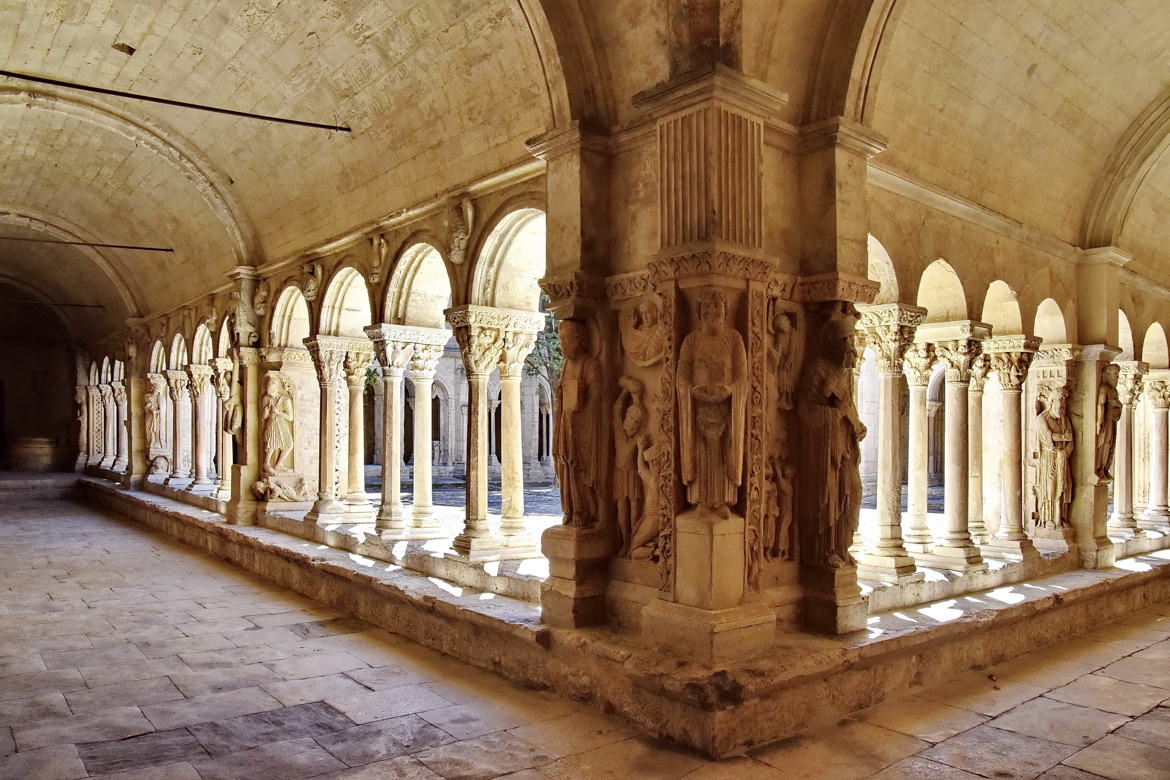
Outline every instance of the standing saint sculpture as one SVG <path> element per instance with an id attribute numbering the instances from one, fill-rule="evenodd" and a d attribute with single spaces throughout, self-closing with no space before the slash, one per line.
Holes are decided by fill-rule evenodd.
<path id="1" fill-rule="evenodd" d="M 612 418 L 615 451 L 614 466 L 614 492 L 617 503 L 617 522 L 621 544 L 618 554 L 624 557 L 628 554 L 633 531 L 642 516 L 643 494 L 641 481 L 639 477 L 639 451 L 638 442 L 645 418 L 645 410 L 641 400 L 644 387 L 640 381 L 631 377 L 622 377 L 619 381 L 620 393 L 614 404 Z"/>
<path id="2" fill-rule="evenodd" d="M 802 529 L 806 542 L 803 554 L 807 563 L 836 569 L 852 565 L 854 560 L 848 551 L 858 526 L 862 489 L 859 467 L 860 457 L 859 442 L 867 432 L 857 413 L 853 396 L 853 369 L 856 359 L 854 334 L 857 315 L 851 304 L 839 304 L 830 310 L 818 334 L 817 349 L 802 377 L 799 410 L 803 435 L 800 443 L 802 464 L 810 489 L 801 491 Z"/>
<path id="3" fill-rule="evenodd" d="M 144 423 L 147 447 L 161 446 L 160 433 L 160 399 L 158 394 L 153 391 L 145 395 L 144 406 Z"/>
<path id="4" fill-rule="evenodd" d="M 688 503 L 726 516 L 738 500 L 738 493 L 743 477 L 746 402 L 748 389 L 746 348 L 742 336 L 727 323 L 727 300 L 718 290 L 706 290 L 699 297 L 699 324 L 682 342 L 678 367 L 678 386 L 680 438 L 683 482 L 686 486 Z"/>
<path id="5" fill-rule="evenodd" d="M 1095 452 L 1095 474 L 1101 480 L 1112 480 L 1112 470 L 1115 448 L 1117 426 L 1122 414 L 1122 406 L 1117 389 L 1120 367 L 1112 362 L 1103 367 L 1097 397 L 1097 410 L 1098 427 Z"/>
<path id="6" fill-rule="evenodd" d="M 1036 426 L 1038 443 L 1036 479 L 1034 484 L 1036 525 L 1041 528 L 1058 529 L 1068 525 L 1067 511 L 1072 499 L 1072 481 L 1071 464 L 1074 442 L 1072 426 L 1067 413 L 1068 390 L 1062 386 L 1047 385 L 1041 388 L 1036 404 Z"/>
<path id="7" fill-rule="evenodd" d="M 604 482 L 604 459 L 605 423 L 602 368 L 598 359 L 593 353 L 586 323 L 580 320 L 567 319 L 560 322 L 560 334 L 565 362 L 555 392 L 556 420 L 553 445 L 556 473 L 560 489 L 565 525 L 590 528 L 599 520 L 599 498 Z"/>
<path id="8" fill-rule="evenodd" d="M 269 374 L 262 409 L 263 431 L 265 453 L 264 468 L 265 474 L 276 474 L 290 471 L 294 444 L 293 429 L 293 403 L 291 395 L 283 379 L 274 374 Z"/>

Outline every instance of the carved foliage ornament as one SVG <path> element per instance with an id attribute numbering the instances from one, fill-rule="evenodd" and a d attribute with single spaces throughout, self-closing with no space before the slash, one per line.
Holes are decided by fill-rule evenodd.
<path id="1" fill-rule="evenodd" d="M 866 345 L 875 353 L 879 370 L 885 373 L 900 373 L 903 369 L 903 363 L 908 359 L 908 353 L 912 347 L 915 330 L 913 326 L 897 324 L 878 324 L 866 326 L 864 319 L 861 324 L 864 329 Z"/>
<path id="2" fill-rule="evenodd" d="M 935 354 L 946 366 L 946 382 L 968 382 L 971 378 L 971 372 L 974 361 L 981 354 L 981 344 L 978 340 L 968 339 L 956 339 L 935 343 Z"/>
<path id="3" fill-rule="evenodd" d="M 991 369 L 995 371 L 1002 388 L 1006 390 L 1021 390 L 1035 353 L 1024 351 L 1020 352 L 995 352 L 990 355 Z"/>
<path id="4" fill-rule="evenodd" d="M 915 343 L 907 351 L 903 363 L 905 374 L 910 385 L 925 386 L 929 384 L 935 359 L 934 348 L 930 343 Z"/>
<path id="5" fill-rule="evenodd" d="M 1146 378 L 1143 383 L 1149 398 L 1156 408 L 1161 409 L 1165 409 L 1170 408 L 1170 380 L 1164 379 L 1154 379 Z"/>

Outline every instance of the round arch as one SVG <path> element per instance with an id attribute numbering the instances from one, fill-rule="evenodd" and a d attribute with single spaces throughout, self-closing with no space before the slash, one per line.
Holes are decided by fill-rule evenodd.
<path id="1" fill-rule="evenodd" d="M 296 286 L 290 284 L 282 290 L 273 309 L 270 324 L 269 342 L 272 346 L 285 347 L 304 347 L 304 339 L 311 337 L 311 317 L 308 304 L 301 290 Z"/>
<path id="2" fill-rule="evenodd" d="M 182 370 L 189 364 L 189 356 L 186 341 L 181 333 L 176 333 L 172 340 L 168 367 L 173 370 Z"/>
<path id="3" fill-rule="evenodd" d="M 535 311 L 539 309 L 540 294 L 539 281 L 546 271 L 546 217 L 543 210 L 532 207 L 520 207 L 509 211 L 498 219 L 482 243 L 476 258 L 470 293 L 470 303 L 481 305 Z"/>
<path id="4" fill-rule="evenodd" d="M 1118 309 L 1118 332 L 1119 346 L 1121 351 L 1116 360 L 1128 361 L 1136 359 L 1135 345 L 1133 333 L 1129 318 L 1123 309 Z"/>
<path id="5" fill-rule="evenodd" d="M 214 352 L 211 332 L 206 323 L 201 323 L 196 330 L 192 341 L 191 360 L 193 364 L 198 364 L 205 365 L 210 363 L 214 356 Z"/>
<path id="6" fill-rule="evenodd" d="M 968 319 L 965 291 L 962 283 L 955 269 L 945 260 L 940 258 L 931 263 L 924 271 L 920 280 L 916 302 L 918 306 L 927 309 L 925 322 L 948 322 Z"/>
<path id="7" fill-rule="evenodd" d="M 99 378 L 100 383 L 105 384 L 110 382 L 113 380 L 110 358 L 107 356 L 102 359 L 100 367 Z"/>
<path id="8" fill-rule="evenodd" d="M 217 337 L 216 352 L 216 356 L 220 358 L 225 358 L 229 356 L 231 345 L 231 316 L 225 316 L 222 321 Z"/>
<path id="9" fill-rule="evenodd" d="M 365 327 L 372 325 L 372 317 L 369 292 L 365 279 L 358 270 L 349 265 L 338 270 L 333 276 L 325 290 L 319 324 L 319 334 L 357 338 L 366 338 Z"/>
<path id="10" fill-rule="evenodd" d="M 873 304 L 884 304 L 897 303 L 899 299 L 899 287 L 895 267 L 891 257 L 883 244 L 874 235 L 867 235 L 867 274 L 870 279 L 879 283 L 880 287 Z"/>
<path id="11" fill-rule="evenodd" d="M 1039 305 L 1036 310 L 1033 334 L 1042 339 L 1044 344 L 1062 344 L 1068 342 L 1068 330 L 1064 313 L 1053 298 L 1045 298 Z"/>
<path id="12" fill-rule="evenodd" d="M 167 357 L 165 348 L 161 340 L 155 340 L 151 349 L 149 364 L 149 372 L 159 374 L 166 370 L 167 366 Z"/>
<path id="13" fill-rule="evenodd" d="M 389 282 L 385 308 L 387 321 L 396 324 L 436 328 L 446 327 L 444 311 L 452 305 L 452 287 L 445 263 L 438 249 L 428 241 L 409 244 L 400 255 Z"/>

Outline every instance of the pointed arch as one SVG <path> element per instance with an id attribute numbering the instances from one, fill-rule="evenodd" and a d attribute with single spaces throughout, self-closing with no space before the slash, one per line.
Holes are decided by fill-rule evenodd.
<path id="1" fill-rule="evenodd" d="M 946 322 L 969 319 L 964 287 L 956 271 L 946 260 L 939 258 L 933 262 L 926 268 L 921 277 L 916 302 L 918 306 L 927 309 L 926 322 Z"/>
<path id="2" fill-rule="evenodd" d="M 1142 354 L 1142 360 L 1148 364 L 1151 369 L 1163 369 L 1170 368 L 1170 348 L 1164 328 L 1160 323 L 1154 322 L 1148 328 L 1143 339 Z"/>
<path id="3" fill-rule="evenodd" d="M 1128 317 L 1123 309 L 1118 309 L 1118 334 L 1121 353 L 1117 356 L 1117 360 L 1129 361 L 1130 360 L 1135 360 L 1135 343 L 1132 328 Z"/>
<path id="4" fill-rule="evenodd" d="M 1022 315 L 1017 294 L 1007 283 L 997 279 L 989 285 L 984 301 L 982 312 L 980 317 L 981 321 L 991 325 L 993 329 L 993 335 L 1014 335 L 1023 333 Z"/>
<path id="5" fill-rule="evenodd" d="M 1033 330 L 1033 334 L 1041 338 L 1045 344 L 1063 344 L 1069 342 L 1067 320 L 1059 305 L 1051 298 L 1045 298 L 1038 306 L 1035 315 Z"/>

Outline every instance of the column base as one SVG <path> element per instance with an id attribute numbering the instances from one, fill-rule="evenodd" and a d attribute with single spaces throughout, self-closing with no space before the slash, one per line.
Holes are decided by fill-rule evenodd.
<path id="1" fill-rule="evenodd" d="M 966 574 L 987 572 L 989 567 L 982 557 L 978 548 L 973 545 L 958 547 L 950 547 L 936 543 L 929 554 L 918 556 L 919 562 L 928 566 L 956 571 Z"/>
<path id="2" fill-rule="evenodd" d="M 817 632 L 835 635 L 845 634 L 865 629 L 868 617 L 868 599 L 862 595 L 857 584 L 857 570 L 853 567 L 834 568 L 805 566 L 800 576 L 806 592 L 801 607 L 801 619 L 805 626 Z"/>
<path id="3" fill-rule="evenodd" d="M 380 508 L 375 520 L 375 529 L 386 538 L 387 532 L 399 539 L 405 538 L 409 528 L 408 524 L 409 519 L 403 511 L 401 505 L 393 509 L 389 509 L 384 503 Z"/>
<path id="4" fill-rule="evenodd" d="M 434 514 L 433 506 L 421 507 L 412 506 L 409 531 L 411 539 L 432 539 L 443 538 L 447 536 L 447 532 Z"/>
<path id="5" fill-rule="evenodd" d="M 1116 520 L 1111 520 L 1107 526 L 1107 532 L 1112 536 L 1126 540 L 1140 538 L 1145 535 L 1144 530 L 1138 525 L 1136 520 L 1131 516 L 1120 521 Z M 1124 525 L 1117 524 L 1123 521 Z"/>
<path id="6" fill-rule="evenodd" d="M 907 554 L 903 553 L 895 555 L 882 555 L 875 553 L 870 553 L 862 557 L 858 565 L 858 574 L 865 578 L 893 584 L 906 584 L 923 581 L 926 573 L 917 570 L 917 566 L 915 560 Z"/>
<path id="7" fill-rule="evenodd" d="M 1106 537 L 1092 539 L 1088 544 L 1077 545 L 1077 550 L 1082 568 L 1096 570 L 1111 568 L 1116 565 L 1116 549 L 1112 542 Z"/>
<path id="8" fill-rule="evenodd" d="M 544 623 L 560 627 L 580 627 L 603 623 L 606 617 L 605 582 L 606 566 L 611 549 L 609 536 L 601 529 L 558 525 L 547 528 L 541 538 L 542 553 L 549 559 L 549 576 L 541 587 L 541 618 Z"/>
<path id="9" fill-rule="evenodd" d="M 1170 526 L 1170 510 L 1163 508 L 1154 508 L 1146 511 L 1137 521 L 1139 528 L 1151 530 L 1167 530 Z"/>
<path id="10" fill-rule="evenodd" d="M 642 609 L 642 633 L 648 643 L 667 652 L 708 663 L 719 663 L 762 655 L 773 645 L 775 640 L 776 616 L 773 610 L 763 603 L 754 603 L 723 609 L 710 610 L 656 599 Z"/>
<path id="11" fill-rule="evenodd" d="M 341 519 L 344 515 L 344 508 L 343 504 L 335 499 L 318 499 L 304 518 L 306 522 L 323 523 L 328 523 L 347 522 Z"/>
<path id="12" fill-rule="evenodd" d="M 452 550 L 445 555 L 447 557 L 468 562 L 487 562 L 496 561 L 509 556 L 501 540 L 488 533 L 476 536 L 470 536 L 465 533 L 461 533 L 453 539 Z"/>
<path id="13" fill-rule="evenodd" d="M 177 490 L 185 490 L 191 486 L 191 477 L 178 477 L 173 475 L 167 477 L 163 482 L 164 485 L 175 488 Z"/>
<path id="14" fill-rule="evenodd" d="M 1037 559 L 1041 556 L 1030 538 L 1026 538 L 1021 539 L 1008 539 L 992 538 L 986 545 L 989 550 L 994 551 L 1000 551 L 1013 554 L 1019 554 L 1023 560 Z"/>

